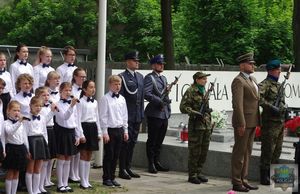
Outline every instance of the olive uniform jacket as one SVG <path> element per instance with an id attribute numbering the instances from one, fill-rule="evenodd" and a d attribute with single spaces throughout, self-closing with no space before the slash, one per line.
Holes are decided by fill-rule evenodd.
<path id="1" fill-rule="evenodd" d="M 254 128 L 259 125 L 260 125 L 259 104 L 259 94 L 254 85 L 252 81 L 246 77 L 243 73 L 240 73 L 239 75 L 235 77 L 233 81 L 231 86 L 232 92 L 232 105 L 233 109 L 232 122 L 232 126 L 235 128 L 241 127 L 250 128 Z M 250 76 L 251 78 L 255 83 L 257 85 L 256 79 Z"/>

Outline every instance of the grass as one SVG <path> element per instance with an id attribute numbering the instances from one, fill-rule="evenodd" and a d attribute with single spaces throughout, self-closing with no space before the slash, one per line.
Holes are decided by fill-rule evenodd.
<path id="1" fill-rule="evenodd" d="M 87 193 L 92 194 L 109 194 L 115 192 L 125 192 L 129 190 L 123 187 L 117 188 L 119 187 L 112 188 L 104 186 L 99 182 L 91 181 L 90 182 L 93 186 L 93 188 L 91 189 L 84 190 L 79 188 L 79 184 L 77 183 L 70 183 L 69 186 L 75 191 L 71 194 L 83 194 Z M 51 193 L 59 193 L 57 192 L 56 191 L 56 186 L 54 186 L 47 190 L 50 191 Z M 4 188 L 4 182 L 2 179 L 0 183 L 0 188 Z M 27 192 L 16 192 L 19 194 L 27 194 Z"/>

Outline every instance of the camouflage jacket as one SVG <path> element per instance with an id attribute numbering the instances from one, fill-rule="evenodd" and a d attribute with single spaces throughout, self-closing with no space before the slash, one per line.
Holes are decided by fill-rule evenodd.
<path id="1" fill-rule="evenodd" d="M 267 121 L 277 121 L 282 122 L 284 121 L 285 111 L 286 110 L 285 106 L 285 102 L 284 95 L 282 97 L 280 101 L 279 108 L 279 113 L 277 113 L 272 109 L 271 105 L 274 105 L 275 101 L 276 101 L 279 89 L 279 88 L 281 84 L 269 78 L 267 78 L 260 83 L 259 84 L 260 101 L 259 103 L 263 110 L 262 115 L 261 113 L 262 118 L 262 122 Z"/>
<path id="2" fill-rule="evenodd" d="M 180 111 L 185 114 L 189 114 L 189 129 L 204 130 L 211 129 L 211 116 L 209 111 L 205 112 L 204 116 L 202 117 L 198 114 L 192 111 L 196 111 L 199 112 L 201 104 L 203 100 L 204 95 L 200 93 L 197 87 L 194 84 L 188 88 L 184 94 L 181 101 L 180 106 Z M 207 102 L 206 110 L 209 110 L 209 105 Z"/>

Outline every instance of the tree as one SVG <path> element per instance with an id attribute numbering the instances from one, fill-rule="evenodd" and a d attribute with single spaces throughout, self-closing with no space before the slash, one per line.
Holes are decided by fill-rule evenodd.
<path id="1" fill-rule="evenodd" d="M 162 26 L 162 30 L 163 34 L 162 34 L 164 46 L 164 50 L 166 61 L 166 69 L 174 69 L 175 67 L 174 52 L 173 43 L 173 39 L 172 20 L 172 14 L 171 16 L 172 10 L 172 5 L 171 0 L 161 0 L 161 12 Z"/>
<path id="2" fill-rule="evenodd" d="M 295 70 L 299 72 L 300 70 L 300 3 L 298 0 L 294 0 L 293 20 L 293 33 L 294 47 L 294 51 L 295 63 L 294 61 L 295 66 Z"/>

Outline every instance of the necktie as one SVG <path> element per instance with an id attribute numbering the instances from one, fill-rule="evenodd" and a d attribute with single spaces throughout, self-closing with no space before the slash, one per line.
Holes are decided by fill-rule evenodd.
<path id="1" fill-rule="evenodd" d="M 47 107 L 51 104 L 44 104 L 44 107 Z"/>
<path id="2" fill-rule="evenodd" d="M 79 87 L 78 90 L 79 91 L 83 89 Z"/>
<path id="3" fill-rule="evenodd" d="M 1 74 L 5 72 L 5 68 L 2 69 L 4 70 L 0 70 L 0 75 L 3 75 Z"/>
<path id="4" fill-rule="evenodd" d="M 54 95 L 58 94 L 58 91 L 53 91 L 49 94 L 53 95 L 54 93 Z"/>
<path id="5" fill-rule="evenodd" d="M 28 97 L 32 97 L 32 93 L 23 92 L 23 96 L 25 99 L 28 95 Z"/>
<path id="6" fill-rule="evenodd" d="M 112 96 L 112 98 L 116 97 L 119 98 L 119 94 L 117 93 L 113 93 Z"/>
<path id="7" fill-rule="evenodd" d="M 44 68 L 48 67 L 46 68 L 49 68 L 49 64 L 43 64 L 42 67 Z"/>
<path id="8" fill-rule="evenodd" d="M 20 64 L 26 66 L 27 64 L 27 62 L 25 61 L 20 61 Z"/>
<path id="9" fill-rule="evenodd" d="M 93 103 L 94 102 L 94 98 L 90 97 L 88 97 L 87 100 L 87 102 L 92 102 Z"/>
<path id="10" fill-rule="evenodd" d="M 8 118 L 14 125 L 18 120 L 16 120 Z"/>
<path id="11" fill-rule="evenodd" d="M 63 102 L 63 103 L 67 103 L 70 104 L 71 102 L 71 100 L 61 99 Z"/>
<path id="12" fill-rule="evenodd" d="M 74 64 L 70 64 L 72 63 L 68 64 L 68 67 L 74 67 Z"/>
<path id="13" fill-rule="evenodd" d="M 38 119 L 36 120 L 40 120 L 40 115 L 37 116 L 33 115 L 32 114 L 32 119 L 34 120 Z"/>

